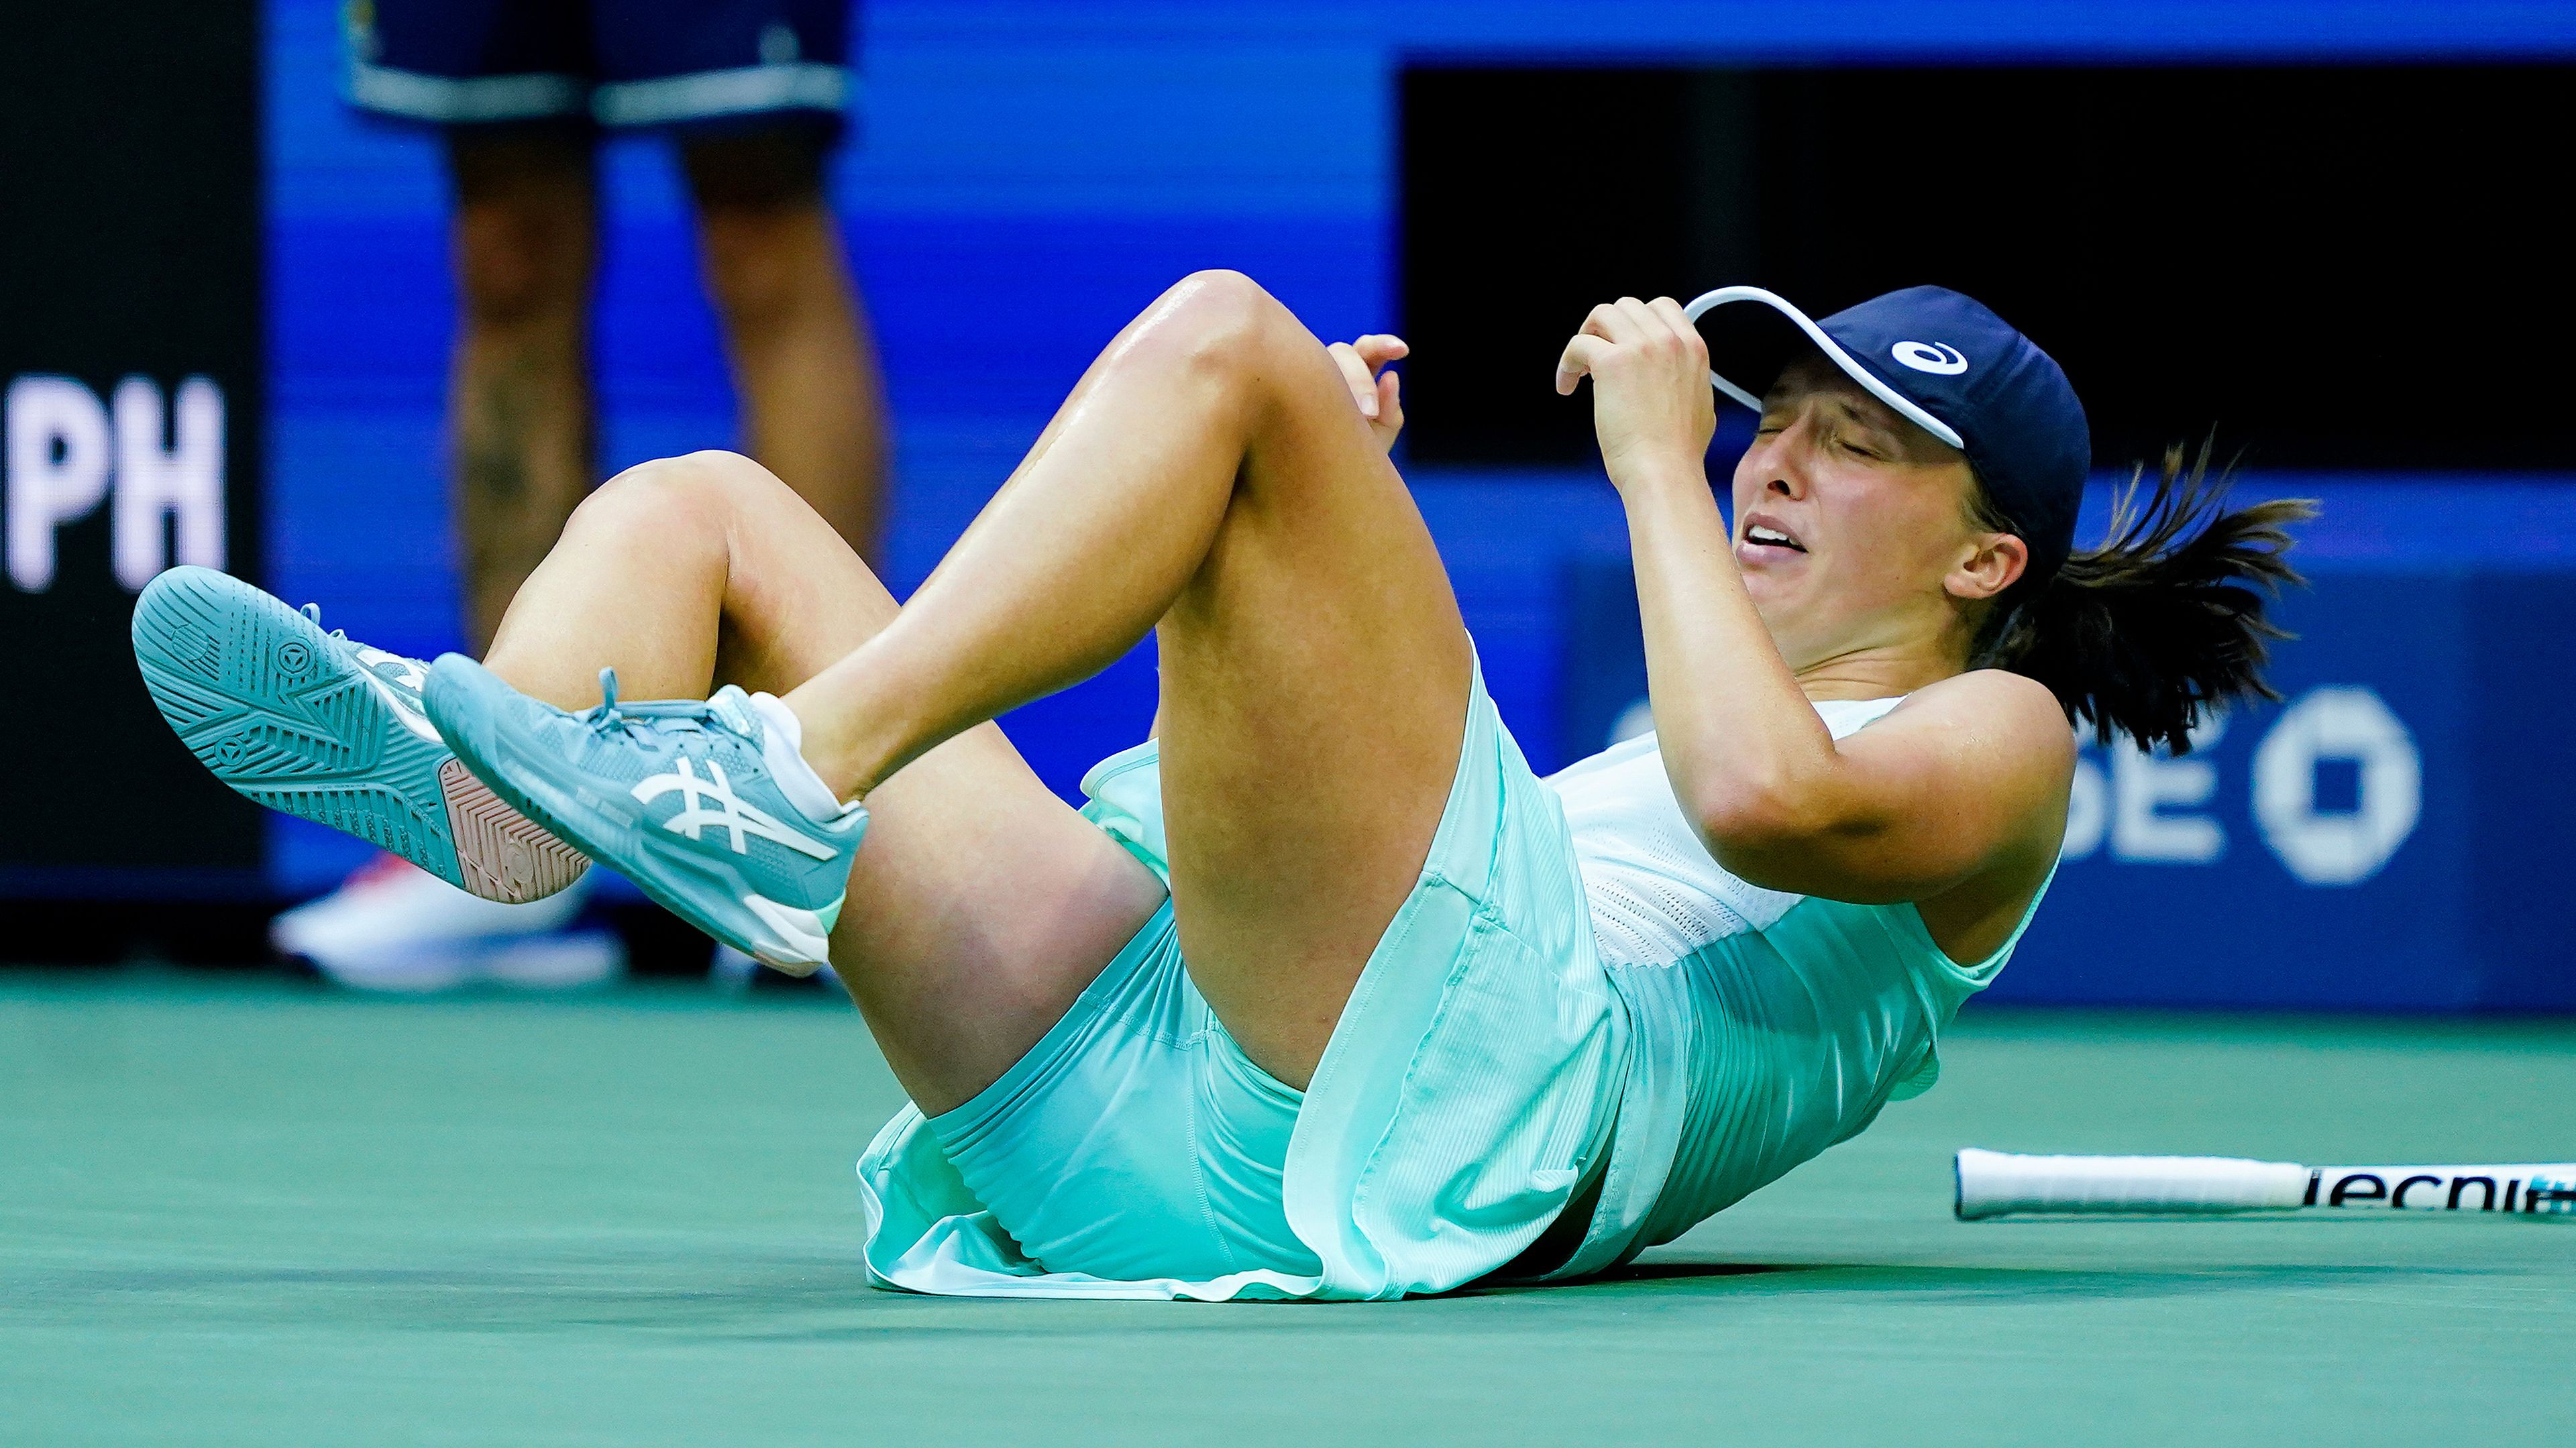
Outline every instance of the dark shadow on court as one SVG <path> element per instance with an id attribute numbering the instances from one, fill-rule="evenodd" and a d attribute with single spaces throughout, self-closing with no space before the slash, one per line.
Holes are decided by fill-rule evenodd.
<path id="1" fill-rule="evenodd" d="M 1829 1263 L 1736 1263 L 1665 1261 L 1635 1264 L 1581 1283 L 1496 1285 L 1465 1289 L 1451 1296 L 1565 1294 L 1781 1296 L 1828 1293 L 1878 1297 L 1899 1304 L 2002 1300 L 2155 1298 L 2246 1292 L 2279 1292 L 2397 1281 L 2496 1275 L 2489 1269 L 2362 1265 L 2249 1265 L 2127 1270 Z"/>

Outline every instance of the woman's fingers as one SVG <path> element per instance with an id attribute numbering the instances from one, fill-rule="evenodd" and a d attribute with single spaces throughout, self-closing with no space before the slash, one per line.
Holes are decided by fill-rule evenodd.
<path id="1" fill-rule="evenodd" d="M 1661 296 L 1650 303 L 1632 296 L 1596 307 L 1560 357 L 1556 375 L 1557 392 L 1571 395 L 1585 376 L 1593 378 L 1594 424 L 1605 464 L 1615 482 L 1651 462 L 1657 468 L 1676 460 L 1684 465 L 1705 451 L 1715 413 L 1707 380 L 1706 348 L 1688 318 L 1671 298 Z"/>
<path id="2" fill-rule="evenodd" d="M 1652 312 L 1677 334 L 1688 340 L 1702 338 L 1696 326 L 1680 303 L 1669 296 L 1654 298 L 1648 305 Z M 1704 348 L 1704 338 L 1699 344 Z"/>
<path id="3" fill-rule="evenodd" d="M 1561 356 L 1555 373 L 1555 390 L 1561 395 L 1571 395 L 1582 377 L 1592 372 L 1597 364 L 1615 350 L 1616 344 L 1591 330 L 1592 323 L 1587 320 L 1586 329 L 1571 339 Z"/>
<path id="4" fill-rule="evenodd" d="M 1390 449 L 1403 424 L 1398 373 L 1380 371 L 1386 363 L 1405 357 L 1408 349 L 1402 339 L 1386 334 L 1369 334 L 1347 343 L 1330 343 L 1326 350 L 1346 381 L 1356 406 L 1382 447 Z"/>
<path id="5" fill-rule="evenodd" d="M 1589 374 L 1619 346 L 1637 340 L 1637 324 L 1616 302 L 1600 304 L 1593 308 L 1561 356 L 1556 372 L 1555 385 L 1559 395 L 1570 395 L 1581 377 Z"/>
<path id="6" fill-rule="evenodd" d="M 1409 355 L 1409 345 L 1400 337 L 1389 334 L 1367 334 L 1356 339 L 1350 345 L 1373 370 Z"/>
<path id="7" fill-rule="evenodd" d="M 1375 419 L 1379 415 L 1378 388 L 1370 364 L 1364 360 L 1353 344 L 1337 342 L 1329 345 L 1328 352 L 1344 376 L 1355 402 L 1364 417 Z"/>
<path id="8" fill-rule="evenodd" d="M 1634 319 L 1625 311 L 1621 302 L 1610 302 L 1597 305 L 1588 316 L 1579 332 L 1625 345 L 1641 339 Z"/>
<path id="9" fill-rule="evenodd" d="M 1630 326 L 1633 335 L 1619 340 L 1643 343 L 1663 340 L 1672 335 L 1663 320 L 1643 301 L 1634 297 L 1621 297 L 1614 305 L 1618 313 Z"/>
<path id="10" fill-rule="evenodd" d="M 1330 343 L 1328 352 L 1342 372 L 1363 415 L 1375 421 L 1391 408 L 1394 391 L 1391 374 L 1380 378 L 1378 369 L 1409 354 L 1409 346 L 1402 338 L 1389 334 L 1367 334 L 1347 343 Z"/>
<path id="11" fill-rule="evenodd" d="M 1576 379 L 1594 369 L 1609 353 L 1600 346 L 1580 346 L 1589 340 L 1618 347 L 1676 344 L 1698 336 L 1670 298 L 1660 298 L 1652 305 L 1631 296 L 1595 306 L 1560 360 L 1557 375 L 1557 390 L 1562 394 L 1571 393 Z"/>
<path id="12" fill-rule="evenodd" d="M 1400 373 L 1384 372 L 1377 380 L 1378 413 L 1371 422 L 1384 447 L 1391 449 L 1396 435 L 1405 424 L 1400 394 Z"/>

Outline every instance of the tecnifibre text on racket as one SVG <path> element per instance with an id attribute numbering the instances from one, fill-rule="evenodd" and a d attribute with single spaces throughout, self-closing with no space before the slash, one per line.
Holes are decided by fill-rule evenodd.
<path id="1" fill-rule="evenodd" d="M 1956 1154 L 1956 1217 L 1971 1220 L 2014 1214 L 2193 1214 L 2326 1208 L 2576 1217 L 2576 1163 L 2373 1166 L 2316 1166 L 2225 1157 L 2020 1155 L 1970 1148 Z"/>

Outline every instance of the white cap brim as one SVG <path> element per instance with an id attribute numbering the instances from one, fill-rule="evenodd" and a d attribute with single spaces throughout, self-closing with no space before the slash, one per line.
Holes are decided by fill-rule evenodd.
<path id="1" fill-rule="evenodd" d="M 1828 359 L 1882 402 L 1944 443 L 1964 450 L 1966 445 L 1957 431 L 1865 368 L 1800 309 L 1766 288 L 1739 284 L 1703 293 L 1684 306 L 1685 313 L 1694 323 L 1716 307 L 1739 302 L 1757 302 L 1768 306 L 1791 321 Z M 1761 398 L 1711 369 L 1710 380 L 1719 392 L 1757 413 L 1761 410 Z"/>

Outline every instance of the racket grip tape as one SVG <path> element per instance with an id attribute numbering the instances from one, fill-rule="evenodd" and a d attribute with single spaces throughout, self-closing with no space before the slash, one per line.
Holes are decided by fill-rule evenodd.
<path id="1" fill-rule="evenodd" d="M 2310 1190 L 2312 1171 L 2304 1165 L 2223 1157 L 2018 1155 L 1970 1148 L 1957 1152 L 1955 1214 L 1962 1221 L 2017 1213 L 2224 1212 L 2299 1208 Z"/>
<path id="2" fill-rule="evenodd" d="M 2501 1213 L 2529 1216 L 2576 1216 L 2576 1163 L 2319 1167 L 2236 1158 L 2157 1156 L 2021 1155 L 1971 1149 L 1957 1153 L 1955 1213 L 1963 1221 L 2013 1214 L 2214 1213 L 2310 1207 Z"/>

